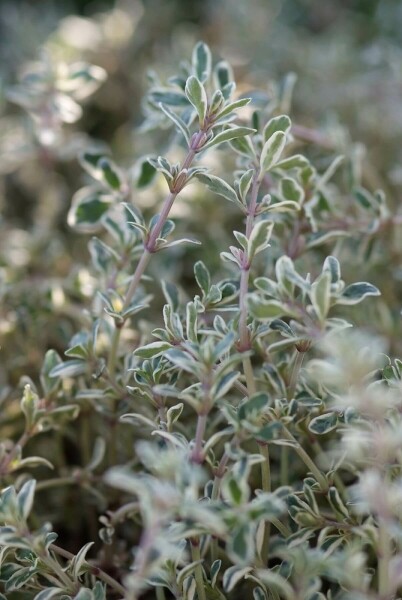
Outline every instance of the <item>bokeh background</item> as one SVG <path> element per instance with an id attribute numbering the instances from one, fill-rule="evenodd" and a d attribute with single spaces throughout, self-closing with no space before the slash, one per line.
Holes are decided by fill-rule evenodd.
<path id="1" fill-rule="evenodd" d="M 258 89 L 270 94 L 291 73 L 297 75 L 291 109 L 293 121 L 316 132 L 319 146 L 310 145 L 306 150 L 319 169 L 338 153 L 358 156 L 365 185 L 370 189 L 384 188 L 393 212 L 398 215 L 402 190 L 402 27 L 402 4 L 397 0 L 134 0 L 98 1 L 2 0 L 0 7 L 1 86 L 0 91 L 0 328 L 1 344 L 0 381 L 4 398 L 25 374 L 36 380 L 44 354 L 50 346 L 62 353 L 79 322 L 81 309 L 89 302 L 94 289 L 87 247 L 89 237 L 76 235 L 65 223 L 73 194 L 87 181 L 77 159 L 78 150 L 100 141 L 111 148 L 115 161 L 128 168 L 143 154 L 164 152 L 166 141 L 164 133 L 141 134 L 138 129 L 142 121 L 141 98 L 147 87 L 147 71 L 152 68 L 163 80 L 173 73 L 182 57 L 189 57 L 193 44 L 201 38 L 210 45 L 215 57 L 228 59 L 234 67 L 240 91 Z M 32 120 L 23 108 L 11 101 L 12 91 L 28 63 L 46 55 L 56 62 L 88 61 L 107 70 L 107 81 L 83 104 L 83 116 L 74 124 L 63 126 L 65 139 L 51 156 L 44 154 L 33 137 Z M 380 237 L 371 260 L 356 252 L 346 262 L 344 276 L 347 281 L 367 279 L 381 287 L 384 299 L 376 305 L 374 315 L 360 308 L 355 320 L 370 323 L 389 338 L 395 352 L 401 351 L 399 315 L 402 297 L 402 229 L 397 226 Z M 204 242 L 210 255 L 209 266 L 219 270 L 219 252 L 226 243 L 238 217 L 227 206 L 203 195 L 189 208 L 181 207 L 192 233 Z M 174 278 L 191 287 L 192 263 L 200 257 L 192 250 L 183 255 L 170 257 L 163 267 L 172 271 Z M 141 201 L 152 211 L 159 196 L 155 190 Z M 203 227 L 208 213 L 208 228 Z"/>

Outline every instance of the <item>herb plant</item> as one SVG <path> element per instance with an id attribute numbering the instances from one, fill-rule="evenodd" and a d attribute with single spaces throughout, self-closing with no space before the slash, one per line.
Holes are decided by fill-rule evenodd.
<path id="1" fill-rule="evenodd" d="M 22 377 L 23 392 L 10 437 L 6 428 L 0 448 L 0 472 L 3 488 L 0 500 L 0 576 L 4 598 L 101 600 L 107 598 L 205 600 L 233 599 L 276 600 L 393 600 L 401 593 L 401 361 L 386 357 L 386 341 L 360 328 L 353 328 L 353 305 L 378 302 L 379 290 L 369 282 L 343 281 L 339 256 L 371 243 L 376 235 L 394 222 L 382 191 L 364 189 L 349 157 L 333 156 L 314 160 L 303 154 L 306 129 L 293 124 L 288 114 L 292 84 L 291 77 L 269 99 L 263 94 L 237 95 L 231 67 L 224 60 L 214 64 L 208 46 L 198 43 L 178 74 L 164 83 L 154 74 L 145 100 L 142 132 L 167 131 L 170 143 L 165 156 L 144 156 L 127 168 L 118 165 L 104 146 L 87 147 L 78 157 L 90 183 L 75 193 L 67 219 L 69 227 L 84 235 L 90 234 L 90 294 L 80 296 L 78 327 L 63 355 L 49 348 L 39 374 Z M 12 96 L 32 117 L 34 147 L 47 162 L 64 149 L 63 124 L 80 118 L 79 102 L 106 78 L 102 69 L 84 64 L 59 67 L 46 62 L 32 71 Z M 221 268 L 212 268 L 188 225 L 188 237 L 175 237 L 175 222 L 186 231 L 185 219 L 170 217 L 176 201 L 193 205 L 202 194 L 227 207 L 227 213 L 237 224 L 230 238 L 219 240 Z M 47 493 L 50 511 L 59 521 L 64 509 L 83 520 L 88 540 L 83 546 L 67 549 L 40 507 Z M 195 257 L 191 282 L 186 290 L 170 278 L 168 265 L 188 256 Z M 141 209 L 136 197 L 144 193 L 158 195 L 162 181 L 167 193 L 156 214 Z M 147 314 L 163 298 L 162 316 L 152 323 Z M 15 405 L 15 390 L 3 394 L 4 407 Z M 153 269 L 158 262 L 166 267 L 167 279 Z M 229 173 L 219 169 L 224 161 L 233 167 Z M 202 228 L 214 227 L 206 214 Z M 64 456 L 67 441 L 73 456 Z M 35 442 L 44 435 L 48 446 Z"/>

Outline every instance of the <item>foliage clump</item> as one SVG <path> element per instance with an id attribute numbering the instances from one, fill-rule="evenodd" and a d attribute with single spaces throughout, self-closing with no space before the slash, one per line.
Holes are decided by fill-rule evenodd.
<path id="1" fill-rule="evenodd" d="M 104 145 L 88 146 L 78 156 L 89 182 L 74 195 L 67 217 L 69 228 L 89 237 L 90 265 L 59 288 L 58 304 L 70 316 L 68 347 L 47 350 L 39 373 L 22 376 L 23 395 L 17 409 L 14 389 L 4 391 L 5 420 L 0 465 L 3 489 L 0 499 L 0 577 L 5 598 L 101 600 L 107 598 L 207 599 L 304 600 L 367 599 L 392 600 L 401 591 L 401 361 L 387 358 L 385 340 L 353 326 L 353 306 L 379 302 L 380 290 L 369 282 L 342 279 L 340 255 L 348 262 L 394 221 L 383 192 L 364 188 L 349 160 L 326 149 L 321 160 L 312 159 L 289 115 L 290 79 L 268 99 L 265 94 L 238 95 L 231 66 L 225 61 L 214 63 L 208 46 L 200 41 L 177 75 L 164 82 L 154 74 L 144 104 L 143 133 L 161 129 L 170 137 L 167 153 L 144 156 L 128 167 L 118 164 Z M 105 71 L 84 63 L 56 67 L 46 60 L 25 76 L 22 85 L 9 96 L 26 110 L 32 122 L 32 144 L 48 165 L 65 149 L 64 124 L 77 120 L 81 113 L 79 102 L 105 80 Z M 237 224 L 217 240 L 221 263 L 200 245 L 188 220 L 173 209 L 188 205 L 192 208 L 206 196 Z M 181 262 L 195 257 L 188 287 L 175 282 L 168 264 Z M 79 519 L 87 538 L 79 547 L 62 539 L 71 519 Z M 162 186 L 167 192 L 155 215 L 136 199 L 145 194 L 158 196 Z M 162 314 L 150 319 L 150 307 L 163 298 Z M 197 228 L 215 228 L 213 209 Z"/>

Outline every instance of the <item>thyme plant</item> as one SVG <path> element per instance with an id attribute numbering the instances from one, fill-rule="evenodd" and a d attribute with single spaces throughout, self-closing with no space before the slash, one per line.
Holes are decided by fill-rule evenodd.
<path id="1" fill-rule="evenodd" d="M 86 148 L 78 158 L 90 181 L 73 197 L 67 224 L 79 233 L 93 235 L 89 241 L 91 295 L 80 314 L 81 329 L 76 331 L 63 355 L 49 348 L 38 377 L 24 377 L 18 420 L 19 437 L 5 435 L 0 447 L 0 472 L 3 488 L 0 499 L 0 577 L 4 598 L 101 600 L 106 598 L 177 600 L 251 599 L 258 600 L 394 600 L 401 594 L 401 397 L 402 361 L 386 357 L 386 341 L 353 327 L 352 305 L 378 302 L 379 290 L 369 282 L 343 281 L 338 256 L 343 245 L 368 244 L 376 233 L 394 221 L 382 191 L 365 189 L 355 177 L 338 177 L 353 166 L 341 156 L 317 162 L 299 152 L 305 130 L 283 112 L 290 107 L 291 77 L 268 100 L 264 94 L 237 95 L 231 67 L 224 60 L 213 64 L 210 49 L 203 43 L 196 44 L 190 61 L 181 63 L 179 73 L 164 83 L 154 73 L 143 105 L 145 116 L 142 131 L 169 130 L 170 145 L 165 156 L 145 156 L 127 168 L 118 165 L 102 145 Z M 65 79 L 51 80 L 34 72 L 26 79 L 23 99 L 12 94 L 34 119 L 37 145 L 58 152 L 61 123 L 80 116 L 81 81 L 93 92 L 105 74 L 94 66 L 78 65 L 57 70 Z M 206 194 L 226 206 L 237 223 L 229 247 L 222 237 L 221 269 L 215 274 L 190 230 L 187 238 L 175 237 L 171 211 L 177 201 L 191 205 Z M 63 510 L 85 519 L 88 543 L 68 550 L 43 513 L 44 491 L 53 500 L 51 512 L 58 520 Z M 186 290 L 153 269 L 186 256 L 195 256 L 192 282 Z M 145 193 L 159 199 L 157 212 L 142 211 L 136 197 Z M 148 317 L 150 304 L 164 298 L 162 316 L 153 324 Z M 35 439 L 44 436 L 51 450 L 32 455 Z M 79 501 L 70 505 L 63 500 L 71 488 L 79 490 Z M 66 439 L 74 449 L 72 458 L 62 458 Z M 220 171 L 221 156 L 233 168 L 230 174 Z M 164 200 L 157 198 L 162 181 L 166 191 Z"/>

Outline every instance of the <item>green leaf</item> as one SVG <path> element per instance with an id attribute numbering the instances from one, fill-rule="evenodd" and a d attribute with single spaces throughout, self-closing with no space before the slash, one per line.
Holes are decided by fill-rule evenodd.
<path id="1" fill-rule="evenodd" d="M 10 592 L 20 589 L 40 570 L 33 566 L 20 569 L 14 573 L 5 583 L 5 591 Z"/>
<path id="2" fill-rule="evenodd" d="M 318 181 L 316 185 L 316 190 L 321 190 L 328 182 L 332 177 L 340 165 L 344 160 L 345 156 L 337 156 L 332 162 Z"/>
<path id="3" fill-rule="evenodd" d="M 331 297 L 330 295 L 331 277 L 327 271 L 324 271 L 312 285 L 311 288 L 310 297 L 315 310 L 321 322 L 324 322 L 329 310 Z"/>
<path id="4" fill-rule="evenodd" d="M 240 206 L 243 211 L 244 207 L 239 199 L 234 189 L 222 179 L 213 175 L 207 174 L 201 173 L 203 174 L 197 174 L 197 178 L 203 183 L 207 185 L 208 189 L 215 193 L 224 197 L 228 200 Z"/>
<path id="5" fill-rule="evenodd" d="M 191 358 L 190 358 L 188 354 L 182 351 L 176 349 L 172 349 L 167 352 L 166 358 L 169 360 L 179 368 L 185 371 L 192 373 L 196 373 L 197 369 L 197 363 Z"/>
<path id="6" fill-rule="evenodd" d="M 284 133 L 288 133 L 291 127 L 291 122 L 290 118 L 286 115 L 279 115 L 281 116 L 274 117 L 270 119 L 264 128 L 263 133 L 263 138 L 264 144 L 275 132 L 280 131 Z"/>
<path id="7" fill-rule="evenodd" d="M 161 109 L 169 119 L 173 122 L 183 135 L 187 143 L 190 144 L 190 133 L 188 128 L 184 121 L 175 113 L 166 106 L 160 104 Z"/>
<path id="8" fill-rule="evenodd" d="M 365 282 L 358 282 L 350 285 L 345 288 L 341 296 L 337 299 L 336 303 L 344 305 L 353 305 L 357 304 L 362 301 L 365 297 L 370 296 L 378 296 L 382 294 L 376 287 L 369 283 Z"/>
<path id="9" fill-rule="evenodd" d="M 330 486 L 328 493 L 328 499 L 334 511 L 344 518 L 349 518 L 350 516 L 349 512 L 346 506 L 342 500 L 338 491 L 336 487 Z"/>
<path id="10" fill-rule="evenodd" d="M 303 201 L 305 194 L 303 189 L 297 181 L 291 178 L 285 177 L 280 180 L 279 192 L 282 198 L 299 203 Z"/>
<path id="11" fill-rule="evenodd" d="M 216 400 L 221 398 L 226 395 L 226 394 L 232 387 L 235 382 L 239 377 L 240 373 L 238 371 L 234 371 L 228 373 L 221 378 L 212 386 L 211 391 L 211 396 Z"/>
<path id="12" fill-rule="evenodd" d="M 198 78 L 194 76 L 190 76 L 187 80 L 185 90 L 186 95 L 188 99 L 193 106 L 196 110 L 199 118 L 200 126 L 203 127 L 206 115 L 207 109 L 207 97 L 206 92 L 204 87 Z"/>
<path id="13" fill-rule="evenodd" d="M 254 435 L 255 439 L 261 442 L 270 442 L 278 439 L 280 433 L 282 429 L 282 426 L 280 422 L 272 422 L 265 425 Z"/>
<path id="14" fill-rule="evenodd" d="M 286 600 L 294 600 L 295 596 L 292 586 L 288 583 L 286 579 L 277 572 L 268 568 L 263 570 L 258 570 L 257 573 L 258 578 L 270 589 L 272 588 L 279 592 L 280 596 Z"/>
<path id="15" fill-rule="evenodd" d="M 248 308 L 252 316 L 257 319 L 260 320 L 272 319 L 280 317 L 287 314 L 287 310 L 284 305 L 280 302 L 276 300 L 265 301 L 256 294 L 250 294 L 247 298 L 247 302 Z"/>
<path id="16" fill-rule="evenodd" d="M 64 594 L 64 590 L 59 588 L 51 587 L 53 588 L 48 588 L 43 590 L 37 594 L 34 598 L 34 600 L 51 600 L 49 599 L 54 598 L 63 594 Z"/>
<path id="17" fill-rule="evenodd" d="M 233 81 L 233 72 L 230 64 L 225 61 L 221 61 L 216 64 L 214 71 L 214 76 L 216 81 L 216 85 L 222 90 L 224 88 Z"/>
<path id="18" fill-rule="evenodd" d="M 41 418 L 40 422 L 42 426 L 43 430 L 56 427 L 61 427 L 66 425 L 66 423 L 77 418 L 80 412 L 80 408 L 78 404 L 67 404 L 56 408 L 47 413 Z"/>
<path id="19" fill-rule="evenodd" d="M 239 406 L 238 413 L 238 417 L 242 420 L 250 418 L 257 416 L 265 409 L 269 406 L 269 396 L 265 392 L 261 392 L 251 395 L 249 399 L 244 402 Z"/>
<path id="20" fill-rule="evenodd" d="M 211 53 L 209 47 L 203 42 L 198 42 L 195 46 L 193 50 L 192 57 L 192 63 L 193 73 L 202 83 L 206 82 L 209 78 L 211 74 L 211 68 L 212 62 Z"/>
<path id="21" fill-rule="evenodd" d="M 92 541 L 84 545 L 74 557 L 71 561 L 70 565 L 70 569 L 74 579 L 78 579 L 82 573 L 83 573 L 90 567 L 86 562 L 86 556 L 91 547 L 93 546 L 94 542 Z"/>
<path id="22" fill-rule="evenodd" d="M 219 558 L 212 563 L 210 570 L 210 577 L 211 587 L 214 588 L 216 584 L 217 579 L 222 563 L 222 562 Z"/>
<path id="23" fill-rule="evenodd" d="M 223 579 L 223 587 L 226 592 L 231 592 L 236 585 L 238 583 L 249 573 L 252 571 L 252 567 L 240 567 L 236 565 L 227 569 L 224 574 Z"/>
<path id="24" fill-rule="evenodd" d="M 120 189 L 122 185 L 121 177 L 119 172 L 115 164 L 107 157 L 102 157 L 98 163 L 98 167 L 102 175 L 102 179 L 114 192 Z"/>
<path id="25" fill-rule="evenodd" d="M 250 139 L 247 135 L 246 137 L 241 137 L 232 139 L 229 143 L 232 148 L 238 153 L 249 158 L 255 158 L 255 153 L 254 148 Z"/>
<path id="26" fill-rule="evenodd" d="M 316 247 L 336 238 L 345 237 L 349 236 L 350 234 L 349 232 L 341 230 L 334 230 L 330 231 L 313 233 L 308 239 L 308 242 L 305 248 L 310 249 Z"/>
<path id="27" fill-rule="evenodd" d="M 154 357 L 160 356 L 161 355 L 172 347 L 170 343 L 163 341 L 157 341 L 151 343 L 147 345 L 136 349 L 133 354 L 139 358 L 148 359 Z"/>
<path id="28" fill-rule="evenodd" d="M 94 598 L 91 590 L 90 589 L 81 587 L 78 593 L 74 596 L 74 600 L 94 600 Z"/>
<path id="29" fill-rule="evenodd" d="M 280 516 L 285 510 L 286 506 L 283 500 L 276 495 L 271 493 L 260 493 L 249 505 L 248 510 L 248 514 L 251 520 L 259 521 L 260 520 L 271 520 Z"/>
<path id="30" fill-rule="evenodd" d="M 28 383 L 24 388 L 24 391 L 20 406 L 25 418 L 27 428 L 31 428 L 36 421 L 38 412 L 39 404 L 39 398 L 37 394 L 32 391 L 31 387 Z"/>
<path id="31" fill-rule="evenodd" d="M 85 374 L 87 371 L 87 366 L 86 362 L 76 359 L 78 360 L 73 360 L 62 362 L 58 364 L 53 368 L 49 374 L 49 376 L 53 378 L 58 377 L 62 379 L 65 378 L 71 378 L 79 376 Z"/>
<path id="32" fill-rule="evenodd" d="M 155 167 L 150 163 L 147 157 L 143 157 L 135 164 L 134 171 L 134 181 L 137 188 L 142 189 L 146 188 L 151 184 L 154 179 L 155 175 L 157 171 Z"/>
<path id="33" fill-rule="evenodd" d="M 188 102 L 186 96 L 181 92 L 172 90 L 168 88 L 164 88 L 155 88 L 150 91 L 149 96 L 150 100 L 157 105 L 161 104 L 172 106 L 188 107 Z"/>
<path id="34" fill-rule="evenodd" d="M 167 430 L 170 431 L 173 425 L 180 417 L 182 413 L 184 407 L 184 403 L 179 403 L 169 408 L 167 412 Z"/>
<path id="35" fill-rule="evenodd" d="M 272 221 L 264 220 L 258 222 L 254 227 L 252 231 L 249 239 L 248 250 L 248 258 L 250 262 L 255 255 L 261 252 L 269 247 L 269 241 L 271 237 L 272 232 L 274 223 Z"/>
<path id="36" fill-rule="evenodd" d="M 268 600 L 268 597 L 266 593 L 262 587 L 259 586 L 253 589 L 253 600 Z"/>
<path id="37" fill-rule="evenodd" d="M 302 155 L 294 155 L 284 159 L 281 161 L 276 163 L 275 168 L 276 169 L 288 170 L 295 169 L 302 169 L 309 165 L 308 159 Z"/>
<path id="38" fill-rule="evenodd" d="M 216 135 L 207 143 L 203 146 L 203 150 L 207 149 L 213 146 L 226 142 L 230 141 L 236 138 L 241 138 L 255 132 L 255 130 L 250 128 L 244 127 L 232 127 L 222 131 Z"/>
<path id="39" fill-rule="evenodd" d="M 94 191 L 89 188 L 85 188 L 74 195 L 72 205 L 69 211 L 67 219 L 68 225 L 73 228 L 83 232 L 90 232 L 95 231 L 99 228 L 101 219 L 107 212 L 112 204 L 111 197 Z"/>
<path id="40" fill-rule="evenodd" d="M 30 479 L 24 484 L 18 493 L 17 498 L 17 503 L 20 514 L 23 520 L 26 521 L 30 513 L 32 508 L 36 485 L 36 481 L 34 479 Z"/>
<path id="41" fill-rule="evenodd" d="M 329 412 L 313 418 L 309 423 L 308 428 L 311 432 L 315 434 L 322 435 L 328 433 L 336 428 L 338 422 L 338 418 L 336 412 Z"/>
<path id="42" fill-rule="evenodd" d="M 328 272 L 330 275 L 332 285 L 333 284 L 338 283 L 341 277 L 341 270 L 339 262 L 336 258 L 332 256 L 328 256 L 325 260 L 323 266 L 323 272 Z"/>
<path id="43" fill-rule="evenodd" d="M 50 373 L 52 369 L 62 362 L 61 358 L 55 350 L 51 349 L 47 351 L 43 362 L 40 376 L 41 384 L 46 394 L 50 394 L 57 389 L 59 382 L 50 377 Z"/>
<path id="44" fill-rule="evenodd" d="M 216 118 L 218 120 L 228 115 L 232 112 L 247 105 L 251 102 L 251 98 L 243 98 L 228 104 L 219 112 Z"/>
<path id="45" fill-rule="evenodd" d="M 208 270 L 205 265 L 202 261 L 197 261 L 194 266 L 194 272 L 195 278 L 199 287 L 203 292 L 205 296 L 208 295 L 211 285 L 210 275 Z"/>
<path id="46" fill-rule="evenodd" d="M 264 173 L 268 171 L 278 162 L 281 155 L 284 149 L 286 142 L 286 134 L 281 131 L 278 131 L 272 135 L 270 139 L 264 144 L 263 149 L 261 154 L 260 163 L 261 172 Z"/>
<path id="47" fill-rule="evenodd" d="M 250 169 L 245 172 L 244 172 L 239 181 L 239 190 L 240 196 L 243 202 L 245 203 L 247 195 L 251 186 L 251 185 L 255 171 L 254 169 Z"/>
<path id="48" fill-rule="evenodd" d="M 171 307 L 173 311 L 177 311 L 179 307 L 179 292 L 177 288 L 173 283 L 162 280 L 161 283 L 163 293 L 167 302 Z"/>
<path id="49" fill-rule="evenodd" d="M 238 526 L 232 531 L 226 547 L 227 552 L 232 561 L 245 564 L 251 562 L 254 557 L 255 549 L 255 543 L 254 539 L 255 533 L 255 528 L 246 523 Z"/>

